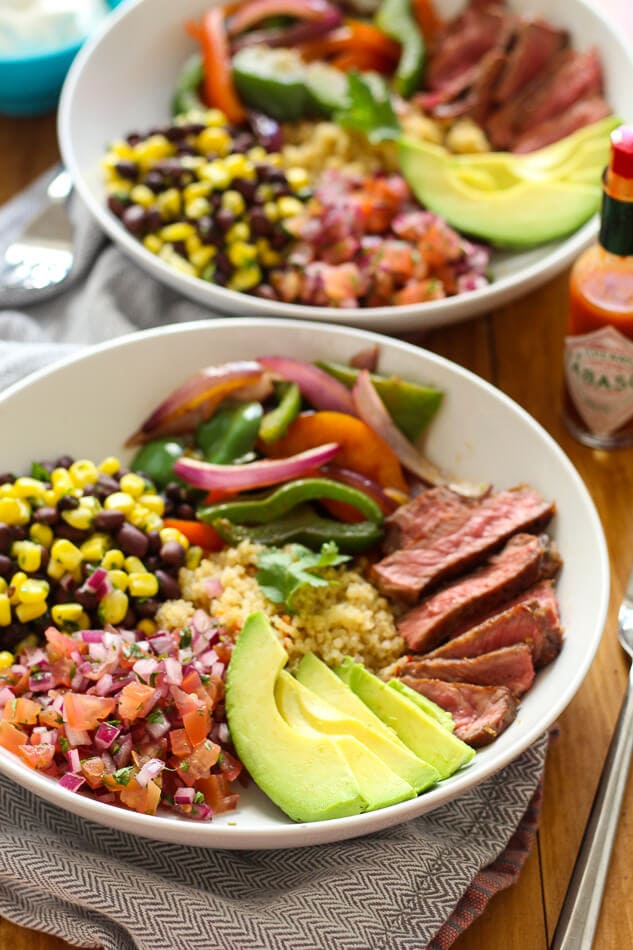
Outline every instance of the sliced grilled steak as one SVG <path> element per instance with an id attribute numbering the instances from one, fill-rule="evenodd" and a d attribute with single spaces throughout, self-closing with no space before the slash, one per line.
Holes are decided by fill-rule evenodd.
<path id="1" fill-rule="evenodd" d="M 482 499 L 465 498 L 446 487 L 437 487 L 426 490 L 406 504 L 401 506 L 385 520 L 385 537 L 383 545 L 386 551 L 392 551 L 418 541 L 428 543 L 457 529 L 468 519 L 473 508 L 481 503 Z"/>
<path id="2" fill-rule="evenodd" d="M 410 661 L 403 668 L 402 674 L 420 678 L 437 679 L 458 682 L 466 682 L 484 686 L 505 686 L 518 696 L 526 692 L 532 684 L 535 675 L 531 648 L 527 643 L 519 643 L 477 656 L 463 659 L 428 658 L 424 657 Z"/>
<path id="3" fill-rule="evenodd" d="M 501 552 L 491 557 L 485 565 L 467 576 L 457 580 L 425 599 L 420 605 L 406 613 L 398 623 L 398 631 L 412 651 L 426 653 L 441 643 L 469 619 L 474 621 L 541 580 L 557 576 L 562 561 L 548 536 L 518 534 L 509 540 Z"/>
<path id="4" fill-rule="evenodd" d="M 495 47 L 504 46 L 512 32 L 515 17 L 508 11 L 495 5 L 480 10 L 473 6 L 467 7 L 461 15 L 448 22 L 435 39 L 431 53 L 426 74 L 427 87 L 432 90 L 441 89 L 447 84 L 451 83 L 462 73 L 479 63 L 484 54 Z"/>
<path id="5" fill-rule="evenodd" d="M 541 529 L 551 520 L 555 506 L 527 485 L 499 492 L 482 499 L 477 505 L 467 509 L 468 517 L 447 534 L 437 536 L 430 541 L 419 538 L 408 546 L 392 553 L 372 567 L 372 578 L 383 593 L 414 602 L 422 592 L 443 580 L 461 573 L 482 560 L 515 533 Z"/>
<path id="6" fill-rule="evenodd" d="M 518 701 L 512 692 L 505 687 L 490 687 L 458 682 L 451 682 L 408 676 L 401 676 L 403 682 L 437 704 L 452 715 L 455 723 L 455 734 L 463 741 L 474 747 L 481 747 L 490 743 L 502 733 L 515 719 L 518 705 Z"/>
<path id="7" fill-rule="evenodd" d="M 551 660 L 560 650 L 562 643 L 562 635 L 557 639 L 558 648 L 552 656 L 552 629 L 549 613 L 534 600 L 525 604 L 518 604 L 498 613 L 459 636 L 450 640 L 430 653 L 425 655 L 425 659 L 435 658 L 460 659 L 477 656 L 519 643 L 527 643 L 531 650 L 535 668 L 539 668 Z"/>
<path id="8" fill-rule="evenodd" d="M 563 113 L 558 115 L 530 128 L 517 138 L 513 146 L 512 151 L 519 154 L 528 153 L 541 148 L 558 140 L 589 124 L 596 122 L 610 114 L 612 110 L 603 98 L 598 94 L 579 100 Z"/>
<path id="9" fill-rule="evenodd" d="M 506 66 L 495 89 L 495 98 L 500 103 L 505 102 L 518 93 L 536 76 L 558 51 L 567 43 L 568 34 L 539 19 L 519 21 L 514 37 L 512 48 L 508 55 Z"/>

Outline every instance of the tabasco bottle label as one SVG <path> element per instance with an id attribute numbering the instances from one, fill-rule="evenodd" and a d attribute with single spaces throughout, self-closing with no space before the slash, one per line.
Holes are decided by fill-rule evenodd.
<path id="1" fill-rule="evenodd" d="M 567 337 L 565 341 L 565 376 L 569 394 L 579 414 L 589 430 L 596 435 L 609 435 L 617 430 L 633 417 L 633 342 L 612 326 L 607 326 L 587 334 Z"/>

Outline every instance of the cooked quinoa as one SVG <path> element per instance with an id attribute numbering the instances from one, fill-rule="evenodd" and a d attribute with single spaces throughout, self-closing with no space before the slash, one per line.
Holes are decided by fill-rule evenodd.
<path id="1" fill-rule="evenodd" d="M 236 634 L 252 611 L 266 612 L 289 655 L 289 668 L 293 669 L 305 653 L 314 652 L 329 666 L 338 665 L 347 654 L 355 658 L 374 671 L 380 671 L 398 658 L 404 650 L 404 642 L 397 634 L 393 616 L 386 599 L 355 569 L 331 568 L 322 575 L 332 582 L 328 586 L 301 589 L 293 599 L 297 613 L 289 614 L 283 605 L 274 604 L 264 596 L 255 578 L 257 556 L 263 547 L 244 540 L 239 545 L 209 556 L 196 570 L 181 569 L 180 580 L 183 599 L 169 601 L 162 605 L 155 618 L 161 628 L 172 629 L 187 626 L 196 608 L 202 608 L 218 619 L 232 634 Z"/>

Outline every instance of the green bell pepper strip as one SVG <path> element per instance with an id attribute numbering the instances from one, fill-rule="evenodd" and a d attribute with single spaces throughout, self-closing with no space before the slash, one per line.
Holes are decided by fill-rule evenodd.
<path id="1" fill-rule="evenodd" d="M 227 544 L 236 545 L 245 540 L 269 546 L 280 546 L 292 542 L 299 543 L 313 550 L 319 550 L 325 542 L 334 541 L 340 551 L 347 553 L 360 553 L 375 545 L 380 541 L 382 534 L 381 527 L 370 520 L 352 524 L 340 522 L 319 516 L 308 504 L 297 508 L 283 517 L 271 523 L 256 525 L 237 525 L 226 519 L 217 519 L 213 521 L 213 527 Z"/>
<path id="2" fill-rule="evenodd" d="M 395 89 L 404 98 L 408 98 L 419 89 L 425 64 L 426 50 L 424 39 L 412 12 L 410 0 L 383 0 L 375 18 L 376 25 L 386 34 L 401 44 L 401 53 L 395 76 Z"/>
<path id="3" fill-rule="evenodd" d="M 204 79 L 204 69 L 202 57 L 195 52 L 185 63 L 177 79 L 171 109 L 174 117 L 193 110 L 198 111 L 206 111 L 207 107 L 203 101 L 198 91 Z"/>
<path id="4" fill-rule="evenodd" d="M 185 453 L 184 442 L 172 436 L 158 439 L 148 442 L 137 451 L 129 465 L 133 471 L 142 473 L 148 477 L 157 488 L 164 488 L 168 483 L 181 480 L 174 475 L 173 468 L 174 463 Z"/>
<path id="5" fill-rule="evenodd" d="M 312 478 L 297 479 L 282 486 L 264 498 L 232 501 L 201 507 L 196 514 L 199 520 L 213 524 L 218 519 L 225 519 L 235 524 L 267 524 L 285 516 L 299 505 L 309 501 L 328 499 L 346 503 L 352 506 L 365 516 L 367 520 L 376 524 L 382 524 L 383 514 L 376 502 L 360 490 L 330 479 L 316 477 Z"/>
<path id="6" fill-rule="evenodd" d="M 202 451 L 207 462 L 217 464 L 234 464 L 251 460 L 253 451 L 258 434 L 264 410 L 259 402 L 250 402 L 231 408 L 226 407 L 215 413 L 211 418 L 197 427 L 195 439 L 197 445 Z"/>
<path id="7" fill-rule="evenodd" d="M 284 387 L 278 406 L 264 415 L 259 428 L 259 436 L 265 443 L 272 443 L 284 436 L 291 422 L 296 418 L 301 408 L 301 395 L 299 387 L 294 382 Z"/>

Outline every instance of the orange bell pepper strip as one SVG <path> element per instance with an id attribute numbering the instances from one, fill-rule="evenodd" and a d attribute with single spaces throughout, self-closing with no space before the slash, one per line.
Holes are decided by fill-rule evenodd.
<path id="1" fill-rule="evenodd" d="M 401 465 L 393 450 L 362 420 L 346 414 L 333 411 L 302 412 L 291 424 L 283 437 L 275 442 L 261 446 L 262 451 L 276 458 L 283 458 L 335 440 L 341 446 L 335 458 L 335 464 L 365 475 L 385 488 L 395 488 L 408 494 L 409 489 L 404 477 Z"/>
<path id="2" fill-rule="evenodd" d="M 325 36 L 301 43 L 297 47 L 303 58 L 309 61 L 316 59 L 327 59 L 332 56 L 354 52 L 373 53 L 377 59 L 387 61 L 395 68 L 399 60 L 400 54 L 400 44 L 389 37 L 376 27 L 371 24 L 356 20 L 350 19 L 345 21 L 345 25 L 331 32 Z"/>
<path id="3" fill-rule="evenodd" d="M 167 518 L 163 520 L 164 527 L 177 529 L 193 544 L 202 548 L 203 550 L 212 552 L 221 550 L 224 546 L 224 542 L 212 526 L 199 521 Z"/>
<path id="4" fill-rule="evenodd" d="M 187 31 L 200 43 L 204 65 L 204 98 L 208 105 L 220 109 L 231 123 L 238 125 L 246 120 L 246 112 L 236 92 L 232 76 L 230 51 L 225 24 L 225 10 L 221 7 L 214 7 L 203 16 L 201 23 L 187 23 Z"/>
<path id="5" fill-rule="evenodd" d="M 411 4 L 412 12 L 424 39 L 428 42 L 432 41 L 444 24 L 441 18 L 434 7 L 433 0 L 411 0 Z"/>

